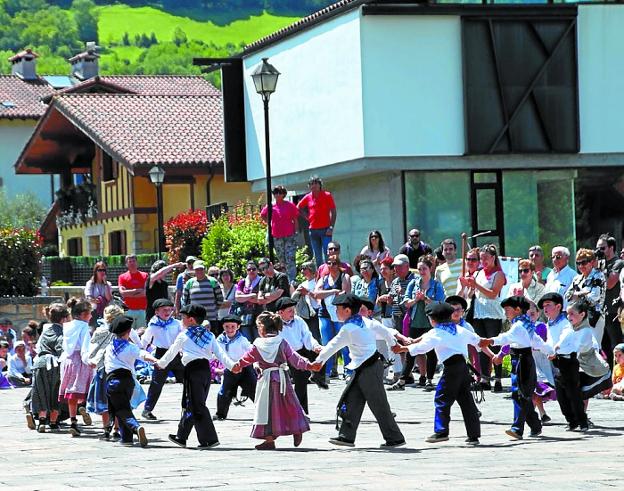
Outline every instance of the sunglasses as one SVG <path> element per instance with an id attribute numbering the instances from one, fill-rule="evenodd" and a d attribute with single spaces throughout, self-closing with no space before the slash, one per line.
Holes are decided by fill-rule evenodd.
<path id="1" fill-rule="evenodd" d="M 555 259 L 558 260 L 563 258 L 563 256 L 561 255 L 555 255 L 551 256 L 551 259 Z"/>
<path id="2" fill-rule="evenodd" d="M 340 250 L 340 248 L 338 247 L 328 247 L 328 251 L 335 250 Z"/>
<path id="3" fill-rule="evenodd" d="M 581 266 L 586 265 L 592 261 L 586 259 L 584 260 L 582 260 L 576 261 L 576 265 L 579 266 Z"/>
<path id="4" fill-rule="evenodd" d="M 459 306 L 455 307 L 453 309 L 454 312 L 464 311 L 463 307 Z"/>
<path id="5" fill-rule="evenodd" d="M 360 270 L 363 271 L 368 271 L 372 270 L 372 268 L 367 266 L 363 266 L 365 267 L 360 267 Z"/>
<path id="6" fill-rule="evenodd" d="M 478 262 L 479 260 L 479 258 L 466 258 L 466 261 L 471 262 Z"/>
<path id="7" fill-rule="evenodd" d="M 246 268 L 247 271 L 255 271 L 258 269 L 256 268 Z"/>
<path id="8" fill-rule="evenodd" d="M 108 270 L 104 269 L 97 269 L 97 272 L 105 272 Z"/>
<path id="9" fill-rule="evenodd" d="M 530 273 L 531 271 L 531 269 L 527 268 L 522 268 L 524 269 L 519 269 L 519 272 L 522 273 Z"/>
<path id="10" fill-rule="evenodd" d="M 419 235 L 409 235 L 410 238 L 418 238 L 421 236 Z"/>
<path id="11" fill-rule="evenodd" d="M 339 264 L 336 262 L 327 262 L 326 264 L 329 266 L 335 266 Z"/>

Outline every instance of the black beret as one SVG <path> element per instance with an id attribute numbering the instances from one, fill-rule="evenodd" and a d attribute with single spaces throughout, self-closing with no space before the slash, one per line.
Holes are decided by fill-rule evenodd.
<path id="1" fill-rule="evenodd" d="M 276 310 L 281 310 L 297 305 L 297 302 L 292 299 L 293 298 L 287 297 L 282 297 L 276 301 L 275 306 Z"/>
<path id="2" fill-rule="evenodd" d="M 125 315 L 122 315 L 115 318 L 112 322 L 109 329 L 113 334 L 120 335 L 132 329 L 133 323 L 134 323 L 134 319 Z"/>
<path id="3" fill-rule="evenodd" d="M 530 309 L 530 304 L 528 300 L 523 296 L 512 296 L 505 299 L 500 303 L 502 307 L 520 308 L 524 313 Z"/>
<path id="4" fill-rule="evenodd" d="M 174 305 L 172 301 L 168 299 L 161 298 L 155 300 L 152 305 L 152 308 L 155 310 L 161 307 L 174 307 Z"/>
<path id="5" fill-rule="evenodd" d="M 368 310 L 374 310 L 375 306 L 374 302 L 369 299 L 368 297 L 360 296 L 358 298 L 360 301 L 362 305 L 366 306 Z"/>
<path id="6" fill-rule="evenodd" d="M 563 307 L 564 303 L 564 300 L 562 296 L 558 293 L 554 292 L 550 292 L 543 295 L 538 302 L 538 307 L 543 310 L 543 303 L 546 301 L 550 301 L 556 304 L 562 305 Z"/>
<path id="7" fill-rule="evenodd" d="M 460 304 L 465 311 L 468 307 L 467 300 L 462 297 L 458 295 L 451 295 L 451 296 L 446 297 L 445 302 L 451 304 Z"/>
<path id="8" fill-rule="evenodd" d="M 450 320 L 452 315 L 454 311 L 453 307 L 449 304 L 445 302 L 435 302 L 428 304 L 425 308 L 425 312 L 427 316 L 431 317 L 434 321 L 438 322 L 442 322 Z"/>
<path id="9" fill-rule="evenodd" d="M 242 322 L 241 318 L 238 316 L 233 314 L 229 314 L 226 316 L 224 316 L 221 320 L 222 323 L 230 323 L 235 322 L 233 323 L 241 324 Z"/>
<path id="10" fill-rule="evenodd" d="M 180 313 L 186 315 L 195 319 L 199 324 L 205 319 L 206 315 L 206 309 L 201 305 L 196 303 L 192 303 L 185 306 L 180 309 Z"/>
<path id="11" fill-rule="evenodd" d="M 348 307 L 356 314 L 359 310 L 362 303 L 359 297 L 351 293 L 336 295 L 332 302 L 333 305 L 337 305 Z"/>

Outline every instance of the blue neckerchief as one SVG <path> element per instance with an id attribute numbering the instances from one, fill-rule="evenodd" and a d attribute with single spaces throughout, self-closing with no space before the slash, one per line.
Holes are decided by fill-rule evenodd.
<path id="1" fill-rule="evenodd" d="M 362 316 L 358 314 L 355 314 L 345 321 L 345 324 L 350 323 L 352 323 L 359 327 L 365 327 L 365 325 Z"/>
<path id="2" fill-rule="evenodd" d="M 169 317 L 169 319 L 165 320 L 163 320 L 157 316 L 155 314 L 149 323 L 157 327 L 166 328 L 175 320 L 173 316 Z"/>
<path id="3" fill-rule="evenodd" d="M 229 348 L 230 344 L 232 344 L 241 337 L 244 335 L 239 331 L 237 331 L 237 332 L 233 338 L 229 338 L 225 332 L 224 332 L 219 336 L 217 340 L 224 345 L 226 352 L 230 349 Z"/>
<path id="4" fill-rule="evenodd" d="M 518 322 L 522 323 L 523 328 L 524 327 L 531 337 L 534 335 L 536 326 L 535 325 L 531 320 L 527 314 L 523 314 L 516 317 L 512 320 L 512 324 L 514 324 Z"/>
<path id="5" fill-rule="evenodd" d="M 459 326 L 464 327 L 465 327 L 466 323 L 466 322 L 464 318 L 461 318 L 458 323 Z"/>
<path id="6" fill-rule="evenodd" d="M 551 326 L 556 324 L 562 320 L 567 318 L 565 314 L 562 311 L 555 320 L 552 321 L 548 320 L 547 322 L 548 326 Z"/>
<path id="7" fill-rule="evenodd" d="M 130 343 L 127 339 L 123 339 L 118 337 L 113 337 L 112 342 L 113 347 L 112 352 L 115 357 L 116 357 L 120 354 L 128 347 Z"/>
<path id="8" fill-rule="evenodd" d="M 455 323 L 453 322 L 446 322 L 442 323 L 438 323 L 435 327 L 444 331 L 452 335 L 456 335 L 457 333 L 457 327 Z"/>
<path id="9" fill-rule="evenodd" d="M 212 342 L 213 336 L 209 329 L 203 326 L 192 326 L 187 329 L 186 334 L 195 344 L 201 348 L 203 348 Z"/>

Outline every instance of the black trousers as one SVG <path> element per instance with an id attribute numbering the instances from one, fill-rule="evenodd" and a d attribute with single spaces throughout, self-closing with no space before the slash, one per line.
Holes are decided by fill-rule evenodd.
<path id="1" fill-rule="evenodd" d="M 511 361 L 512 369 L 511 373 L 512 391 L 512 399 L 514 403 L 514 421 L 512 425 L 512 429 L 522 436 L 525 423 L 529 426 L 532 432 L 537 432 L 541 431 L 542 425 L 533 405 L 533 395 L 537 381 L 536 370 L 531 348 L 515 349 L 511 348 Z"/>
<path id="2" fill-rule="evenodd" d="M 217 417 L 226 419 L 232 399 L 236 396 L 238 388 L 242 387 L 242 395 L 254 401 L 257 382 L 257 377 L 253 367 L 247 366 L 237 375 L 226 369 L 224 372 L 222 384 L 217 397 Z"/>
<path id="3" fill-rule="evenodd" d="M 181 361 L 181 356 L 177 355 L 165 369 L 154 368 L 152 378 L 144 407 L 145 411 L 152 411 L 156 405 L 160 396 L 168 375 L 169 371 L 173 372 L 177 382 L 182 383 L 184 376 L 184 367 Z M 156 348 L 155 355 L 156 358 L 160 358 L 166 353 L 167 349 L 165 348 Z"/>
<path id="4" fill-rule="evenodd" d="M 196 359 L 186 365 L 184 371 L 184 385 L 182 399 L 181 403 L 182 407 L 182 415 L 178 426 L 177 437 L 186 442 L 194 426 L 200 445 L 209 444 L 219 441 L 209 410 L 206 406 L 206 400 L 209 392 L 211 377 L 211 371 L 209 360 L 205 359 Z"/>
<path id="5" fill-rule="evenodd" d="M 555 377 L 555 385 L 558 403 L 562 413 L 568 423 L 573 427 L 587 425 L 587 416 L 585 412 L 580 383 L 579 368 L 579 363 L 575 353 L 572 353 L 569 358 L 559 355 L 554 361 L 554 365 L 558 368 L 558 372 Z"/>
<path id="6" fill-rule="evenodd" d="M 620 324 L 616 317 L 617 313 L 608 313 L 605 317 L 605 322 L 604 333 L 601 346 L 607 357 L 607 361 L 611 370 L 613 368 L 613 350 L 616 345 L 624 341 L 624 336 L 622 332 Z"/>
<path id="7" fill-rule="evenodd" d="M 107 375 L 106 380 L 106 389 L 108 401 L 108 408 L 111 422 L 117 418 L 119 425 L 122 442 L 132 443 L 133 439 L 133 435 L 140 425 L 135 418 L 132 411 L 130 402 L 135 386 L 134 378 L 131 372 L 125 369 L 118 369 Z"/>
<path id="8" fill-rule="evenodd" d="M 289 370 L 291 374 L 295 393 L 305 413 L 308 414 L 308 399 L 307 388 L 310 378 L 311 372 L 306 370 L 300 370 L 290 367 Z M 304 348 L 297 351 L 300 355 L 312 361 L 316 360 L 317 354 Z M 320 375 L 321 372 L 316 372 Z"/>
<path id="9" fill-rule="evenodd" d="M 479 319 L 475 318 L 472 323 L 476 334 L 484 338 L 491 338 L 499 335 L 502 330 L 502 321 L 498 319 Z M 486 377 L 491 377 L 492 361 L 485 353 L 481 352 L 479 353 L 481 374 Z M 494 369 L 495 377 L 498 379 L 502 378 L 502 365 L 494 365 Z M 491 347 L 492 352 L 497 353 L 500 351 L 500 347 Z"/>
<path id="10" fill-rule="evenodd" d="M 449 428 L 451 407 L 456 400 L 462 412 L 468 438 L 479 438 L 481 434 L 480 427 L 479 413 L 471 393 L 471 379 L 465 359 L 460 355 L 454 355 L 444 361 L 444 370 L 437 386 L 434 402 L 435 406 L 434 433 L 448 436 Z"/>
<path id="11" fill-rule="evenodd" d="M 320 343 L 321 343 L 321 337 L 319 323 L 319 319 L 317 315 L 314 316 L 307 319 L 304 319 L 309 328 L 311 332 L 313 337 Z"/>
<path id="12" fill-rule="evenodd" d="M 437 366 L 437 356 L 434 349 L 424 355 L 426 357 L 426 378 L 430 380 L 434 377 Z M 400 380 L 407 381 L 412 379 L 412 371 L 415 364 L 416 357 L 407 352 L 405 355 L 405 361 Z M 410 329 L 410 337 L 415 339 L 423 335 L 431 329 L 425 329 L 417 328 L 415 329 Z M 420 377 L 425 376 L 424 374 L 420 374 Z"/>
<path id="13" fill-rule="evenodd" d="M 366 362 L 356 370 L 352 379 L 345 389 L 338 408 L 341 409 L 342 422 L 339 431 L 339 436 L 347 441 L 354 442 L 359 424 L 366 404 L 368 405 L 376 420 L 386 442 L 395 442 L 404 441 L 404 437 L 397 424 L 390 408 L 383 382 L 383 363 L 381 359 L 376 359 L 373 363 L 366 366 Z"/>

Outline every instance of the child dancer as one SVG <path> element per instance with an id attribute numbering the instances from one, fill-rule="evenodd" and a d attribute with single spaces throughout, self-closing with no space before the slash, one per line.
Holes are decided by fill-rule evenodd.
<path id="1" fill-rule="evenodd" d="M 60 401 L 67 401 L 71 423 L 70 428 L 70 434 L 74 437 L 80 436 L 81 432 L 77 424 L 77 415 L 80 410 L 85 425 L 91 425 L 91 419 L 85 408 L 81 406 L 78 411 L 78 405 L 86 400 L 92 374 L 92 369 L 88 362 L 90 335 L 89 323 L 92 312 L 92 306 L 90 302 L 84 299 L 71 298 L 67 304 L 71 311 L 73 320 L 63 325 L 63 352 L 61 356 L 61 382 L 58 396 Z"/>
<path id="2" fill-rule="evenodd" d="M 610 397 L 611 399 L 620 401 L 624 400 L 624 343 L 616 345 L 613 352 L 614 360 L 612 378 L 613 386 L 611 390 Z"/>
<path id="3" fill-rule="evenodd" d="M 493 338 L 482 338 L 480 346 L 485 347 L 492 345 L 510 345 L 510 349 L 512 369 L 511 377 L 512 387 L 512 398 L 514 402 L 514 421 L 510 429 L 506 430 L 506 434 L 515 439 L 522 439 L 525 422 L 530 426 L 532 437 L 538 437 L 542 432 L 542 424 L 534 408 L 532 399 L 536 384 L 536 370 L 532 350 L 537 349 L 549 355 L 553 354 L 552 348 L 543 341 L 540 336 L 535 334 L 535 325 L 530 319 L 527 313 L 530 307 L 529 301 L 524 296 L 511 296 L 501 302 L 507 318 L 512 322 L 511 329 Z"/>
<path id="4" fill-rule="evenodd" d="M 160 359 L 171 346 L 177 337 L 182 331 L 182 323 L 173 317 L 174 303 L 167 299 L 157 299 L 152 304 L 155 314 L 149 321 L 148 326 L 141 339 L 143 348 L 147 350 L 150 346 L 155 348 L 154 356 Z M 166 382 L 169 371 L 173 371 L 178 383 L 183 380 L 184 370 L 180 357 L 177 353 L 169 364 L 166 371 L 155 367 L 142 414 L 142 418 L 149 420 L 157 420 L 156 416 L 152 412 L 161 394 L 163 386 Z"/>
<path id="5" fill-rule="evenodd" d="M 182 323 L 186 330 L 179 334 L 171 346 L 157 362 L 158 369 L 165 370 L 170 362 L 182 353 L 181 361 L 184 366 L 184 385 L 182 397 L 182 414 L 176 435 L 169 434 L 169 440 L 182 447 L 186 447 L 187 440 L 194 426 L 199 443 L 198 449 L 204 450 L 219 446 L 219 440 L 212 419 L 205 403 L 209 391 L 211 377 L 210 360 L 213 354 L 230 370 L 235 364 L 222 350 L 209 328 L 201 325 L 206 315 L 206 309 L 198 304 L 192 303 L 183 307 L 180 311 L 182 315 Z"/>
<path id="6" fill-rule="evenodd" d="M 158 361 L 148 353 L 129 341 L 134 319 L 123 315 L 114 319 L 111 324 L 111 330 L 114 335 L 111 342 L 106 348 L 104 358 L 104 369 L 106 373 L 106 389 L 108 400 L 108 407 L 111 422 L 117 419 L 120 425 L 121 445 L 126 446 L 133 446 L 133 434 L 137 435 L 141 446 L 145 447 L 148 443 L 144 428 L 135 420 L 131 407 L 131 398 L 135 387 L 134 368 L 135 361 L 139 358 L 149 362 Z M 108 434 L 112 429 L 109 422 Z"/>
<path id="7" fill-rule="evenodd" d="M 308 370 L 313 366 L 304 358 L 297 354 L 281 336 L 282 321 L 279 315 L 266 311 L 260 314 L 256 320 L 259 336 L 254 342 L 252 347 L 238 362 L 232 370 L 236 374 L 243 368 L 257 362 L 262 372 L 256 390 L 254 423 L 250 437 L 266 440 L 254 447 L 259 450 L 275 450 L 275 440 L 280 436 L 293 435 L 294 445 L 300 446 L 303 432 L 309 431 L 309 425 L 299 401 L 296 396 L 287 373 L 287 363 L 299 370 Z"/>
<path id="8" fill-rule="evenodd" d="M 224 370 L 222 383 L 217 398 L 217 411 L 213 419 L 218 420 L 225 420 L 227 416 L 232 399 L 236 396 L 238 387 L 242 387 L 242 395 L 247 397 L 254 401 L 257 381 L 257 376 L 252 366 L 248 366 L 243 369 L 241 373 L 235 374 L 231 371 L 227 369 Z M 250 349 L 252 345 L 240 331 L 241 319 L 235 315 L 227 315 L 221 319 L 224 331 L 217 337 L 217 341 L 223 350 L 233 361 L 237 361 Z"/>

